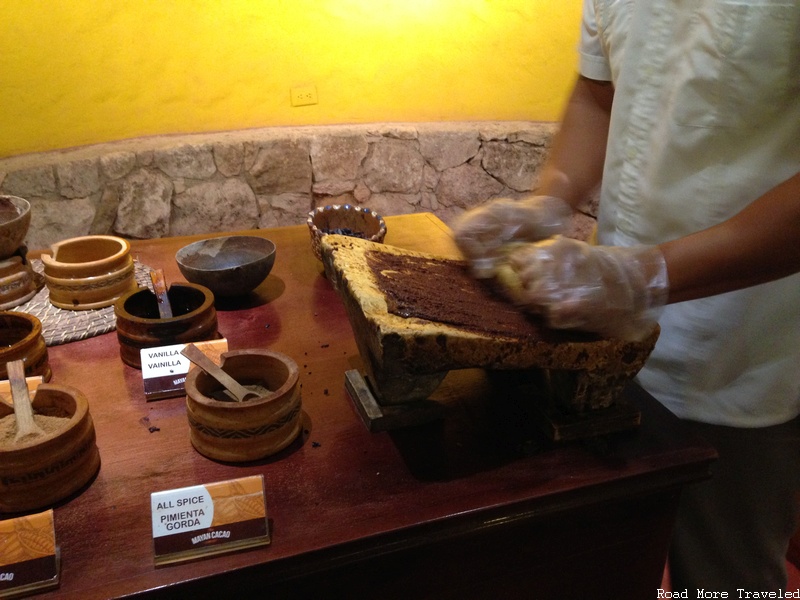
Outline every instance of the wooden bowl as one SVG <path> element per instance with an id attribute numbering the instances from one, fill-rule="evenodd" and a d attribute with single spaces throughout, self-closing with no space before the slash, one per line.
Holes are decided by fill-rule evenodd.
<path id="1" fill-rule="evenodd" d="M 112 305 L 119 296 L 137 288 L 135 277 L 135 267 L 132 261 L 128 265 L 117 271 L 99 276 L 70 279 L 60 278 L 49 276 L 45 273 L 45 282 L 48 288 L 50 302 L 56 307 L 69 310 L 87 310 L 103 308 Z"/>
<path id="2" fill-rule="evenodd" d="M 115 301 L 116 328 L 122 361 L 130 366 L 141 369 L 140 349 L 215 339 L 219 338 L 217 316 L 212 292 L 203 286 L 190 283 L 176 283 L 171 285 L 167 293 L 174 317 L 165 319 L 159 317 L 158 302 L 155 294 L 145 287 L 125 294 Z"/>
<path id="3" fill-rule="evenodd" d="M 207 287 L 218 297 L 243 295 L 253 290 L 266 279 L 274 264 L 276 249 L 275 244 L 268 239 L 256 236 L 236 236 L 216 237 L 198 241 L 181 248 L 176 254 L 176 261 L 181 272 L 188 281 Z"/>
<path id="4" fill-rule="evenodd" d="M 301 429 L 301 395 L 298 366 L 291 358 L 281 353 L 262 349 L 249 349 L 222 353 L 221 368 L 244 385 L 257 385 L 273 391 L 267 395 L 242 402 L 220 399 L 223 388 L 216 380 L 198 368 L 190 369 L 185 385 L 191 444 L 203 455 L 213 459 L 228 462 L 245 462 L 267 457 L 283 449 L 295 440 Z"/>
<path id="5" fill-rule="evenodd" d="M 130 242 L 120 237 L 96 235 L 73 238 L 51 245 L 52 255 L 44 253 L 41 257 L 44 267 L 45 283 L 48 287 L 50 302 L 58 308 L 77 310 L 102 308 L 113 304 L 122 294 L 136 289 L 135 268 L 130 252 Z"/>
<path id="6" fill-rule="evenodd" d="M 34 272 L 29 261 L 23 261 L 22 256 L 13 256 L 0 261 L 0 310 L 7 310 L 23 304 L 35 296 L 41 284 L 42 277 Z"/>
<path id="7" fill-rule="evenodd" d="M 35 419 L 44 418 L 50 421 L 44 435 L 30 439 L 24 439 L 17 445 L 13 440 L 14 423 L 13 408 L 4 403 L 0 403 L 0 500 L 0 512 L 20 512 L 49 507 L 79 490 L 97 473 L 100 465 L 100 457 L 96 444 L 95 431 L 86 397 L 77 389 L 65 385 L 40 384 L 32 401 Z"/>
<path id="8" fill-rule="evenodd" d="M 19 197 L 10 195 L 0 195 L 0 260 L 10 257 L 22 246 L 30 226 L 31 214 L 29 201 Z"/>
<path id="9" fill-rule="evenodd" d="M 52 256 L 46 253 L 41 256 L 44 266 L 45 273 L 53 277 L 73 279 L 97 276 L 115 272 L 126 266 L 131 261 L 130 254 L 130 243 L 121 237 L 102 235 L 91 235 L 68 239 L 56 243 L 51 246 Z"/>
<path id="10" fill-rule="evenodd" d="M 331 233 L 360 238 L 379 243 L 383 242 L 387 229 L 384 219 L 374 211 L 368 208 L 346 204 L 344 205 L 330 205 L 316 208 L 308 214 L 307 223 L 311 237 L 312 250 L 316 258 L 321 261 L 322 257 L 320 241 L 323 236 Z"/>
<path id="11" fill-rule="evenodd" d="M 42 326 L 40 320 L 35 316 L 21 312 L 0 312 L 0 379 L 8 379 L 6 363 L 16 360 L 23 360 L 25 377 L 42 376 L 44 381 L 49 381 L 52 374 L 49 364 L 47 348 L 42 333 Z"/>

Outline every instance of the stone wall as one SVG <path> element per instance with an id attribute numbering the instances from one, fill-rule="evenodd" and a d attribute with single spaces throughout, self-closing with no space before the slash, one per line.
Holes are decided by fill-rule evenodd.
<path id="1" fill-rule="evenodd" d="M 393 124 L 258 129 L 214 134 L 144 138 L 61 151 L 0 159 L 0 193 L 22 196 L 32 203 L 32 221 L 27 243 L 29 248 L 44 248 L 59 240 L 89 234 L 110 234 L 136 239 L 252 229 L 304 223 L 309 209 L 331 203 L 351 203 L 367 206 L 386 216 L 425 211 L 434 213 L 446 222 L 467 209 L 497 197 L 521 197 L 536 187 L 537 176 L 556 126 L 551 123 L 517 122 L 473 123 Z"/>

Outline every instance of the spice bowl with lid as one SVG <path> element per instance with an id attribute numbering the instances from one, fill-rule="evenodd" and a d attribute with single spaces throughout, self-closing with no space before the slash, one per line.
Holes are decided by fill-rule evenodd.
<path id="1" fill-rule="evenodd" d="M 51 245 L 51 254 L 43 253 L 41 257 L 44 269 L 44 276 L 51 304 L 59 308 L 71 310 L 87 310 L 101 308 L 112 305 L 118 297 L 127 292 L 136 289 L 134 262 L 130 255 L 130 243 L 126 240 L 115 236 L 99 235 L 92 235 L 68 239 Z"/>
<path id="2" fill-rule="evenodd" d="M 0 259 L 0 310 L 7 310 L 25 303 L 35 296 L 43 282 L 42 276 L 33 270 L 30 262 L 18 254 L 5 259 Z"/>

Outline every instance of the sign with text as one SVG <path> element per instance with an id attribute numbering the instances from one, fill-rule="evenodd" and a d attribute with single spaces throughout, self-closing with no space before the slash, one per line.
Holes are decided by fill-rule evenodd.
<path id="1" fill-rule="evenodd" d="M 269 544 L 270 540 L 264 491 L 263 476 L 259 475 L 214 483 L 158 492 L 151 494 L 151 510 L 155 560 L 158 565 L 255 546 Z"/>
<path id="2" fill-rule="evenodd" d="M 180 353 L 187 344 L 178 344 L 165 346 L 141 349 L 140 354 L 145 397 L 148 401 L 153 400 L 184 395 L 186 376 L 192 366 L 191 361 Z M 219 365 L 220 355 L 228 350 L 227 340 L 223 339 L 194 342 L 197 347 Z"/>
<path id="3" fill-rule="evenodd" d="M 0 521 L 0 598 L 12 598 L 49 588 L 58 586 L 59 580 L 60 557 L 56 542 L 52 509 L 48 511 L 7 520 Z"/>

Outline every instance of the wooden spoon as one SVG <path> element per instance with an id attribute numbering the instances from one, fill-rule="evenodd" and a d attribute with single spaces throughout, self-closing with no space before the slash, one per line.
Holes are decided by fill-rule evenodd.
<path id="1" fill-rule="evenodd" d="M 193 344 L 189 344 L 180 352 L 209 375 L 215 379 L 234 397 L 236 401 L 241 402 L 251 398 L 257 398 L 262 396 L 262 394 L 252 391 L 240 384 L 218 366 L 199 349 Z"/>
<path id="2" fill-rule="evenodd" d="M 24 370 L 24 361 L 16 360 L 6 364 L 11 389 L 16 422 L 15 444 L 29 436 L 39 437 L 47 434 L 35 422 Z"/>
<path id="3" fill-rule="evenodd" d="M 160 318 L 165 319 L 173 317 L 173 314 L 167 292 L 166 281 L 162 269 L 158 269 L 149 272 L 157 299 L 159 314 Z"/>

